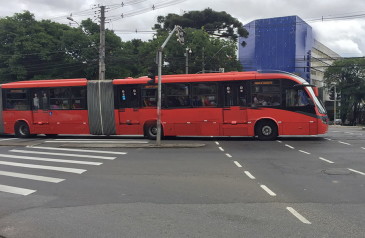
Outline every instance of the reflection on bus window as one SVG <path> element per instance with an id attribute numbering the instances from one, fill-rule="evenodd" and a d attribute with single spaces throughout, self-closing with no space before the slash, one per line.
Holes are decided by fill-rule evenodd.
<path id="1" fill-rule="evenodd" d="M 281 104 L 280 88 L 278 80 L 271 80 L 269 81 L 258 81 L 253 83 L 252 92 L 252 106 L 255 107 L 259 106 L 264 107 L 271 107 L 280 106 Z"/>
<path id="2" fill-rule="evenodd" d="M 149 86 L 144 86 L 144 88 L 142 90 L 142 97 L 143 107 L 156 107 L 157 105 L 157 86 L 151 85 L 147 85 Z"/>
<path id="3" fill-rule="evenodd" d="M 301 89 L 300 90 L 292 89 L 288 89 L 290 90 L 286 90 L 286 103 L 287 107 L 301 107 L 309 105 L 311 100 L 308 95 L 305 91 Z"/>
<path id="4" fill-rule="evenodd" d="M 195 107 L 216 107 L 217 105 L 217 84 L 213 83 L 199 83 L 194 85 L 193 86 L 193 90 L 192 105 Z"/>
<path id="5" fill-rule="evenodd" d="M 189 92 L 189 85 L 187 84 L 166 84 L 166 89 L 165 87 L 166 95 L 166 101 L 167 107 L 173 108 L 184 107 L 189 107 L 190 105 Z"/>

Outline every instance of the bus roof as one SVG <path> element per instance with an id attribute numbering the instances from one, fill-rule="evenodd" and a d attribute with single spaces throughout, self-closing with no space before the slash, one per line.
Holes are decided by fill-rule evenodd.
<path id="1" fill-rule="evenodd" d="M 195 82 L 218 81 L 233 81 L 238 80 L 261 79 L 265 80 L 266 79 L 276 79 L 285 78 L 293 80 L 302 85 L 306 81 L 298 76 L 289 73 L 276 71 L 269 72 L 265 72 L 249 71 L 247 72 L 237 72 L 217 73 L 195 74 L 189 74 L 167 75 L 162 75 L 162 79 L 164 83 L 169 82 L 169 83 L 178 82 Z M 135 78 L 116 79 L 112 82 L 115 84 L 145 84 L 151 79 L 146 76 L 145 77 Z M 157 82 L 157 76 L 156 78 L 156 84 Z"/>
<path id="2" fill-rule="evenodd" d="M 83 78 L 78 78 L 76 79 L 63 79 L 43 80 L 23 81 L 7 83 L 0 86 L 3 88 L 34 88 L 51 87 L 55 87 L 76 86 L 86 86 L 87 84 L 87 79 Z"/>

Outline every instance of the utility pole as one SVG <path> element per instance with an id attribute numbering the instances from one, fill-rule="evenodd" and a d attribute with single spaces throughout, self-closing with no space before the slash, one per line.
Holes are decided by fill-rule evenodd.
<path id="1" fill-rule="evenodd" d="M 202 51 L 202 73 L 205 73 L 205 51 L 204 53 L 205 49 L 203 46 Z"/>
<path id="2" fill-rule="evenodd" d="M 186 73 L 187 75 L 189 71 L 188 56 L 189 52 L 191 54 L 192 53 L 191 49 L 187 47 L 186 50 L 185 57 L 186 55 Z"/>
<path id="3" fill-rule="evenodd" d="M 337 114 L 336 116 L 336 110 L 337 98 L 336 89 L 336 85 L 334 85 L 334 126 L 336 123 L 336 118 Z"/>
<path id="4" fill-rule="evenodd" d="M 105 6 L 100 6 L 100 39 L 99 58 L 99 80 L 105 80 L 105 73 L 106 69 L 105 64 Z"/>

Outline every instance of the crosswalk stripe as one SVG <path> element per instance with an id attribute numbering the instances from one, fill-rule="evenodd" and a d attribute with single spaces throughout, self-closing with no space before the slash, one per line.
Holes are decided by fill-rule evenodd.
<path id="1" fill-rule="evenodd" d="M 41 149 L 52 150 L 68 151 L 83 152 L 97 153 L 112 154 L 116 154 L 123 155 L 127 154 L 126 152 L 122 152 L 108 151 L 103 151 L 91 150 L 73 149 L 66 148 L 48 147 L 31 146 L 27 146 L 27 148 Z"/>
<path id="2" fill-rule="evenodd" d="M 45 182 L 58 183 L 63 181 L 66 179 L 62 179 L 56 178 L 43 176 L 33 175 L 31 174 L 17 173 L 5 171 L 0 171 L 0 175 L 4 176 L 8 176 L 12 177 L 28 179 L 33 180 L 41 181 Z"/>
<path id="3" fill-rule="evenodd" d="M 99 162 L 80 161 L 74 160 L 55 159 L 49 158 L 34 157 L 24 156 L 20 156 L 4 154 L 0 154 L 0 157 L 7 158 L 11 158 L 27 160 L 47 161 L 49 162 L 66 163 L 79 164 L 90 165 L 100 165 L 103 163 Z"/>
<path id="4" fill-rule="evenodd" d="M 57 141 L 66 142 L 70 141 L 71 142 L 80 142 L 80 143 L 88 141 L 86 142 L 107 142 L 105 143 L 110 142 L 127 143 L 134 143 L 138 144 L 145 143 L 149 143 L 148 141 L 144 141 L 138 140 L 134 141 L 130 141 L 118 139 L 104 139 L 100 140 L 92 139 L 55 139 L 52 141 Z"/>
<path id="5" fill-rule="evenodd" d="M 56 141 L 52 140 L 53 141 L 45 141 L 43 142 L 50 143 L 91 143 L 108 144 L 125 144 L 136 143 L 134 142 L 127 142 L 111 141 L 99 141 L 93 140 L 81 141 L 77 140 L 69 141 L 63 140 L 65 141 L 60 140 Z M 140 144 L 145 143 L 149 143 L 147 142 L 138 142 L 135 144 L 139 143 Z"/>
<path id="6" fill-rule="evenodd" d="M 12 140 L 16 140 L 20 138 L 8 138 L 6 139 L 0 139 L 0 141 Z"/>
<path id="7" fill-rule="evenodd" d="M 91 155 L 87 155 L 73 154 L 63 153 L 45 152 L 36 151 L 22 150 L 10 150 L 10 152 L 22 153 L 31 154 L 38 154 L 51 155 L 76 157 L 87 158 L 101 159 L 108 160 L 114 160 L 116 157 L 97 156 Z"/>
<path id="8" fill-rule="evenodd" d="M 33 193 L 37 191 L 35 190 L 33 190 L 16 187 L 3 185 L 0 184 L 0 192 L 5 192 L 14 194 L 23 195 L 25 196 Z"/>
<path id="9" fill-rule="evenodd" d="M 19 163 L 3 161 L 0 161 L 0 164 L 4 165 L 20 167 L 32 168 L 39 169 L 49 170 L 65 172 L 80 174 L 81 174 L 87 171 L 88 170 L 80 169 L 70 168 L 64 167 L 46 166 L 42 165 L 30 164 Z"/>

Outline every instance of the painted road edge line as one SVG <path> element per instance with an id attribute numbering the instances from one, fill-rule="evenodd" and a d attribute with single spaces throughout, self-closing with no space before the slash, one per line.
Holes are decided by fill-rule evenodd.
<path id="1" fill-rule="evenodd" d="M 294 209 L 291 207 L 286 207 L 287 210 L 293 214 L 291 215 L 293 215 L 303 223 L 307 224 L 311 224 L 311 222 L 310 222 L 304 217 L 300 214 Z"/>
<path id="2" fill-rule="evenodd" d="M 328 163 L 332 163 L 331 164 L 335 162 L 328 160 L 321 157 L 319 157 L 319 159 Z"/>
<path id="3" fill-rule="evenodd" d="M 276 194 L 266 186 L 264 185 L 260 185 L 260 187 L 264 190 L 271 196 L 276 196 Z"/>
<path id="4" fill-rule="evenodd" d="M 240 162 L 235 161 L 234 160 L 235 165 L 240 168 L 243 166 L 239 163 Z"/>
<path id="5" fill-rule="evenodd" d="M 248 171 L 244 171 L 245 174 L 251 179 L 257 179 Z"/>
<path id="6" fill-rule="evenodd" d="M 356 173 L 363 175 L 365 175 L 365 173 L 352 169 L 348 168 L 348 170 L 349 170 Z"/>
<path id="7" fill-rule="evenodd" d="M 4 192 L 16 194 L 20 195 L 24 195 L 25 196 L 33 193 L 37 191 L 38 190 L 33 190 L 16 187 L 3 185 L 0 184 L 0 192 Z"/>

